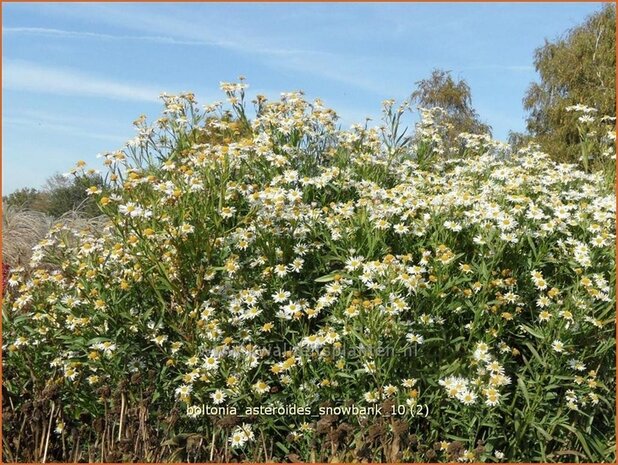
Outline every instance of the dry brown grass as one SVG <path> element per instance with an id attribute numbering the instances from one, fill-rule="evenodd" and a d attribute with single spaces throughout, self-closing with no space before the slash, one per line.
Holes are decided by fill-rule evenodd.
<path id="1" fill-rule="evenodd" d="M 53 222 L 52 218 L 41 212 L 26 210 L 12 206 L 8 206 L 3 209 L 2 219 L 3 223 L 2 239 L 3 261 L 12 268 L 26 266 L 30 260 L 32 249 L 48 232 Z"/>
<path id="2" fill-rule="evenodd" d="M 3 262 L 12 268 L 21 267 L 27 267 L 30 261 L 33 247 L 44 238 L 52 226 L 59 223 L 74 231 L 79 231 L 85 229 L 101 229 L 106 221 L 105 217 L 86 218 L 79 210 L 69 211 L 56 220 L 45 213 L 7 205 L 3 210 L 2 219 L 3 223 L 2 238 Z"/>

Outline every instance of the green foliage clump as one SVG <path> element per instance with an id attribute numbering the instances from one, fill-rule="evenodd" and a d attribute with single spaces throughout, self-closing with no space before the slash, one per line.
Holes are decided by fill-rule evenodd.
<path id="1" fill-rule="evenodd" d="M 581 104 L 594 108 L 599 116 L 615 116 L 616 100 L 616 35 L 615 31 L 616 13 L 615 4 L 607 4 L 599 11 L 591 16 L 582 24 L 570 30 L 563 36 L 554 41 L 547 41 L 535 51 L 535 66 L 541 81 L 531 84 L 524 99 L 524 108 L 529 111 L 527 128 L 534 141 L 540 144 L 542 149 L 556 160 L 573 163 L 581 163 L 581 140 L 578 119 L 580 115 L 566 110 L 572 106 Z M 602 131 L 607 131 L 603 122 L 598 120 L 588 122 Z M 614 164 L 615 160 L 602 160 L 597 168 L 604 164 Z M 611 128 L 615 133 L 614 120 Z"/>
<path id="2" fill-rule="evenodd" d="M 8 195 L 3 198 L 3 203 L 5 207 L 9 206 L 26 210 L 32 210 L 41 212 L 46 209 L 46 204 L 45 199 L 41 192 L 38 189 L 25 187 L 17 190 Z"/>
<path id="3" fill-rule="evenodd" d="M 58 174 L 51 176 L 43 189 L 27 188 L 19 189 L 3 198 L 3 205 L 26 211 L 33 211 L 43 213 L 49 216 L 53 219 L 57 219 L 66 214 L 79 213 L 82 217 L 89 218 L 95 217 L 101 214 L 98 207 L 87 194 L 87 188 L 94 186 L 102 187 L 105 183 L 101 176 L 93 172 L 68 177 Z"/>
<path id="4" fill-rule="evenodd" d="M 472 105 L 472 96 L 470 87 L 464 79 L 456 80 L 451 76 L 451 72 L 439 69 L 434 69 L 430 77 L 417 82 L 416 87 L 411 96 L 411 102 L 425 109 L 441 108 L 443 112 L 442 124 L 447 130 L 447 139 L 450 145 L 454 144 L 458 135 L 462 133 L 483 134 L 491 134 L 491 127 L 480 120 L 479 116 Z"/>

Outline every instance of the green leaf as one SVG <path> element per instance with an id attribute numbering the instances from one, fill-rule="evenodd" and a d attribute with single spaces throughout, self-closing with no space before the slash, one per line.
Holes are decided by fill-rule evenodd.
<path id="1" fill-rule="evenodd" d="M 525 342 L 526 347 L 530 350 L 534 357 L 542 366 L 546 366 L 546 363 L 539 354 L 538 352 L 533 345 L 529 342 Z"/>
<path id="2" fill-rule="evenodd" d="M 544 339 L 544 338 L 543 334 L 536 330 L 531 328 L 531 327 L 522 324 L 521 327 L 527 332 L 533 336 L 540 339 Z"/>
<path id="3" fill-rule="evenodd" d="M 549 441 L 553 439 L 553 437 L 542 428 L 536 424 L 532 422 L 532 426 L 539 431 L 544 438 Z"/>
<path id="4" fill-rule="evenodd" d="M 315 278 L 315 282 L 322 283 L 333 281 L 337 275 L 342 275 L 342 271 L 335 271 L 328 274 L 320 277 L 316 279 Z"/>
<path id="5" fill-rule="evenodd" d="M 517 382 L 519 389 L 522 393 L 526 402 L 527 406 L 531 405 L 530 404 L 530 400 L 529 393 L 527 389 L 526 385 L 522 378 L 518 377 Z"/>

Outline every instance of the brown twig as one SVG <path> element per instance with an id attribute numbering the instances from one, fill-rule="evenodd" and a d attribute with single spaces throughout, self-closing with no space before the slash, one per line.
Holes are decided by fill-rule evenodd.
<path id="1" fill-rule="evenodd" d="M 51 426 L 53 418 L 53 416 L 55 408 L 55 405 L 52 401 L 52 406 L 48 425 L 47 430 L 44 453 L 43 456 L 42 463 L 46 463 L 46 459 L 47 455 L 50 436 L 51 430 Z"/>

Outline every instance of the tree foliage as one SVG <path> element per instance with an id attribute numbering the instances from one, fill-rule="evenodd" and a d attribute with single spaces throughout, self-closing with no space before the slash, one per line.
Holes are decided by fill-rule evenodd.
<path id="1" fill-rule="evenodd" d="M 453 137 L 463 132 L 476 134 L 491 133 L 490 126 L 480 121 L 479 116 L 472 105 L 472 96 L 470 87 L 464 79 L 457 80 L 452 77 L 450 71 L 434 69 L 430 77 L 416 82 L 416 89 L 411 96 L 411 101 L 421 107 L 429 109 L 439 107 L 445 111 L 447 125 L 451 126 L 448 138 L 452 141 Z"/>
<path id="2" fill-rule="evenodd" d="M 3 200 L 5 207 L 10 206 L 26 210 L 45 211 L 47 207 L 46 197 L 38 189 L 26 187 L 19 189 L 4 197 Z"/>
<path id="3" fill-rule="evenodd" d="M 92 186 L 102 187 L 104 182 L 100 175 L 92 174 L 67 178 L 60 174 L 56 174 L 47 179 L 44 189 L 26 188 L 20 189 L 3 198 L 4 205 L 44 213 L 56 219 L 69 212 L 78 210 L 83 217 L 93 217 L 101 215 L 97 205 L 91 200 L 85 191 Z"/>
<path id="4" fill-rule="evenodd" d="M 616 13 L 614 4 L 608 4 L 599 11 L 588 17 L 584 23 L 570 30 L 552 42 L 546 40 L 544 45 L 536 50 L 534 63 L 541 81 L 531 84 L 524 98 L 524 108 L 530 112 L 527 121 L 527 129 L 544 150 L 560 161 L 575 162 L 580 159 L 580 136 L 577 123 L 578 114 L 565 110 L 569 106 L 581 104 L 597 109 L 597 116 L 609 115 L 615 117 L 616 97 L 616 42 L 615 29 Z"/>
<path id="5" fill-rule="evenodd" d="M 46 191 L 48 196 L 48 213 L 54 217 L 58 217 L 66 212 L 74 210 L 79 210 L 81 214 L 89 217 L 101 215 L 98 207 L 85 192 L 90 186 L 103 186 L 103 181 L 100 175 L 80 176 L 76 176 L 72 178 L 66 178 L 61 175 L 56 175 L 48 179 L 46 187 Z"/>

